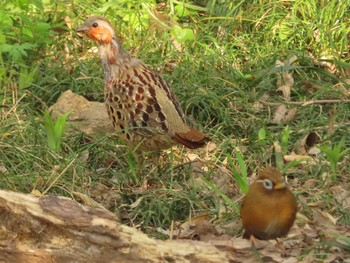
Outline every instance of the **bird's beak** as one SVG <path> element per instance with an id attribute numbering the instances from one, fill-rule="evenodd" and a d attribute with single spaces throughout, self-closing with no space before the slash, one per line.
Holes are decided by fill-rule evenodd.
<path id="1" fill-rule="evenodd" d="M 89 31 L 89 27 L 83 25 L 81 26 L 77 29 L 76 30 L 77 33 L 85 33 Z"/>
<path id="2" fill-rule="evenodd" d="M 275 184 L 274 188 L 275 190 L 279 190 L 285 188 L 286 187 L 286 183 L 283 182 Z"/>

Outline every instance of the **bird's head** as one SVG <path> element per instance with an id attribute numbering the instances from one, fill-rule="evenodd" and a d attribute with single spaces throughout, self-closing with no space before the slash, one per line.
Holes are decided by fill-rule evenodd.
<path id="1" fill-rule="evenodd" d="M 267 167 L 262 171 L 260 175 L 255 182 L 260 184 L 261 186 L 258 188 L 263 189 L 264 192 L 269 192 L 280 191 L 287 188 L 287 186 L 282 177 L 278 169 L 277 169 L 273 167 Z"/>
<path id="2" fill-rule="evenodd" d="M 100 44 L 106 44 L 110 43 L 112 39 L 115 35 L 115 33 L 112 26 L 109 21 L 105 18 L 100 16 L 93 16 L 89 18 L 77 29 L 76 28 L 76 32 L 85 34 L 86 35 L 91 39 L 99 43 Z"/>

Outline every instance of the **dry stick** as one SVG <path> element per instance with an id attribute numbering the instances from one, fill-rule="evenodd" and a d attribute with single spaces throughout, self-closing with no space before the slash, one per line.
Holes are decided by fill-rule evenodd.
<path id="1" fill-rule="evenodd" d="M 77 159 L 75 158 L 71 160 L 71 161 L 64 169 L 51 183 L 43 192 L 42 195 L 43 196 L 50 190 L 57 181 L 68 169 L 74 162 Z"/>
<path id="2" fill-rule="evenodd" d="M 265 105 L 270 106 L 277 106 L 281 104 L 282 103 L 292 105 L 296 105 L 305 106 L 315 104 L 324 104 L 343 103 L 350 103 L 350 100 L 341 99 L 339 100 L 313 100 L 302 102 L 284 101 L 280 103 L 274 102 L 269 102 L 261 100 L 258 102 L 260 102 Z"/>
<path id="3" fill-rule="evenodd" d="M 350 100 L 346 100 L 345 99 L 341 100 L 314 100 L 302 102 L 294 102 L 282 101 L 284 102 L 279 103 L 273 102 L 269 102 L 262 100 L 258 101 L 265 105 L 270 106 L 277 106 L 281 105 L 281 103 L 283 103 L 291 105 L 296 105 L 305 106 L 313 104 L 323 104 L 342 103 L 350 103 Z M 348 123 L 344 123 L 340 124 L 334 124 L 332 129 L 337 128 L 344 126 L 348 126 L 350 124 Z M 315 127 L 314 130 L 323 129 L 329 126 L 318 126 L 320 127 Z M 308 129 L 301 129 L 303 130 L 299 130 L 298 133 L 301 133 L 307 130 Z"/>
<path id="4" fill-rule="evenodd" d="M 349 127 L 350 126 L 350 122 L 345 122 L 347 123 L 335 124 L 334 123 L 333 129 L 345 127 Z M 315 131 L 328 129 L 329 125 L 322 125 L 324 126 L 319 126 L 313 127 L 313 129 L 312 130 Z M 309 128 L 304 128 L 306 129 L 301 129 L 297 131 L 295 131 L 296 133 L 301 134 L 305 132 L 309 132 L 310 130 Z"/>
<path id="5" fill-rule="evenodd" d="M 328 130 L 327 132 L 329 137 L 333 135 L 334 133 L 335 116 L 335 114 L 337 111 L 333 109 L 333 110 L 330 111 L 329 116 L 330 114 L 329 121 L 329 125 Z"/>

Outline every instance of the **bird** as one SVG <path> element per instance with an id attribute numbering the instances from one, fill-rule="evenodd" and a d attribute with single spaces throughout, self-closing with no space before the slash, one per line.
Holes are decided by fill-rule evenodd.
<path id="1" fill-rule="evenodd" d="M 256 238 L 262 240 L 276 239 L 287 235 L 295 220 L 297 211 L 298 210 L 296 198 L 286 184 L 277 168 L 269 166 L 262 170 L 262 171 L 258 177 L 250 186 L 248 192 L 244 198 L 241 206 L 240 213 L 242 223 L 244 230 L 243 238 L 253 239 Z"/>
<path id="2" fill-rule="evenodd" d="M 89 38 L 97 43 L 100 57 L 103 66 L 105 83 L 104 94 L 105 105 L 110 119 L 119 136 L 129 148 L 133 149 L 137 156 L 145 152 L 160 151 L 171 147 L 178 144 L 181 144 L 191 149 L 204 147 L 209 138 L 205 134 L 188 125 L 185 120 L 185 115 L 175 94 L 169 85 L 160 74 L 146 66 L 144 62 L 130 55 L 124 48 L 111 23 L 105 18 L 101 16 L 91 16 L 80 27 L 76 29 L 76 32 L 84 34 Z"/>

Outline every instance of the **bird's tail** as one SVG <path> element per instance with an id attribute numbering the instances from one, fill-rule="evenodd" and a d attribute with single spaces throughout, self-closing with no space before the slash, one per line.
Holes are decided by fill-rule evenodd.
<path id="1" fill-rule="evenodd" d="M 193 128 L 190 128 L 190 131 L 182 133 L 175 133 L 175 135 L 173 138 L 173 140 L 191 149 L 194 149 L 203 147 L 209 139 L 209 138 L 205 136 L 202 132 L 200 132 Z"/>

